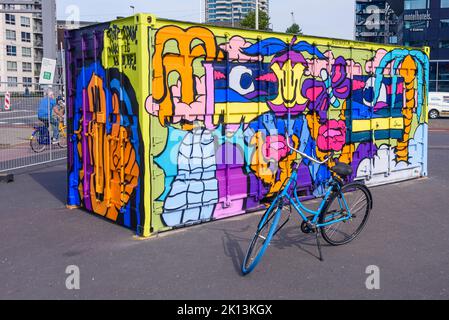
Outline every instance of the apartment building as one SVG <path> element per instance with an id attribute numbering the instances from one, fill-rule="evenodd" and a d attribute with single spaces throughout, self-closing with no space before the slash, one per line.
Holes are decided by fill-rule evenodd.
<path id="1" fill-rule="evenodd" d="M 55 59 L 57 55 L 56 38 L 56 5 L 55 0 L 26 0 L 6 1 L 0 0 L 0 75 L 1 89 L 4 90 L 6 86 L 10 92 L 22 92 L 26 90 L 33 90 L 31 83 L 38 83 L 43 57 Z"/>
<path id="2" fill-rule="evenodd" d="M 206 0 L 206 6 L 205 10 L 206 14 L 206 22 L 208 23 L 229 26 L 239 26 L 239 22 L 251 11 L 254 11 L 256 8 L 256 1 L 259 1 L 259 9 L 269 13 L 269 0 Z"/>

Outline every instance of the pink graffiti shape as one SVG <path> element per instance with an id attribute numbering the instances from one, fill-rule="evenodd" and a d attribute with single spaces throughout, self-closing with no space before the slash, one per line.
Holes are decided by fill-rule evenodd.
<path id="1" fill-rule="evenodd" d="M 323 151 L 335 151 L 337 152 L 342 150 L 346 142 L 346 125 L 344 121 L 340 120 L 329 120 L 326 124 L 321 126 L 319 130 L 319 134 L 317 142 L 319 149 Z"/>
<path id="2" fill-rule="evenodd" d="M 214 71 L 214 78 L 215 80 L 219 80 L 226 79 L 226 77 L 223 73 L 218 71 Z"/>
<path id="3" fill-rule="evenodd" d="M 229 61 L 236 61 L 245 62 L 243 61 L 253 62 L 262 60 L 262 56 L 249 56 L 243 53 L 242 49 L 246 48 L 252 45 L 250 42 L 248 42 L 243 38 L 239 36 L 233 36 L 229 41 L 229 42 L 220 46 L 221 49 L 227 52 Z"/>
<path id="4" fill-rule="evenodd" d="M 277 161 L 279 161 L 287 156 L 289 150 L 285 139 L 283 136 L 277 135 L 279 136 L 268 136 L 266 139 L 263 150 L 264 150 L 264 156 L 268 159 L 273 159 Z"/>
<path id="5" fill-rule="evenodd" d="M 171 89 L 173 98 L 174 108 L 174 115 L 173 119 L 174 123 L 179 123 L 182 119 L 192 122 L 196 120 L 204 120 L 204 116 L 206 108 L 206 91 L 205 78 L 204 76 L 200 78 L 195 78 L 196 83 L 197 97 L 195 101 L 190 104 L 182 102 L 181 89 L 182 91 L 182 85 L 181 81 L 178 81 L 177 85 L 172 86 Z"/>
<path id="6" fill-rule="evenodd" d="M 274 73 L 268 73 L 256 78 L 257 81 L 262 81 L 273 82 L 275 83 L 279 81 Z"/>

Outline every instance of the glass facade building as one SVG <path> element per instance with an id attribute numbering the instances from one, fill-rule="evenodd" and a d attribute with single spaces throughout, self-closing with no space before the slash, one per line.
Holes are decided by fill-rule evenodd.
<path id="1" fill-rule="evenodd" d="M 395 44 L 416 47 L 429 46 L 431 49 L 431 74 L 430 91 L 449 92 L 449 0 L 356 0 L 356 29 L 355 35 L 357 40 L 374 42 Z M 385 9 L 389 7 L 393 8 L 394 14 L 389 16 L 385 14 Z M 376 11 L 376 7 L 381 9 Z"/>

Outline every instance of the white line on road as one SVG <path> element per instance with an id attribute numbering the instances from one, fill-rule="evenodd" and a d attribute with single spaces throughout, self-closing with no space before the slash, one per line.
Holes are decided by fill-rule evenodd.
<path id="1" fill-rule="evenodd" d="M 7 118 L 0 118 L 0 120 L 4 121 L 7 120 L 5 121 L 13 120 L 17 120 L 26 119 L 37 118 L 37 116 L 35 115 L 33 116 L 25 116 L 21 117 Z"/>
<path id="2" fill-rule="evenodd" d="M 25 125 L 25 123 L 14 123 L 11 125 Z"/>
<path id="3" fill-rule="evenodd" d="M 13 111 L 4 111 L 0 112 L 0 116 L 2 114 L 9 114 L 14 113 L 25 112 L 29 113 L 31 112 L 35 112 L 37 111 L 27 110 L 15 110 Z"/>

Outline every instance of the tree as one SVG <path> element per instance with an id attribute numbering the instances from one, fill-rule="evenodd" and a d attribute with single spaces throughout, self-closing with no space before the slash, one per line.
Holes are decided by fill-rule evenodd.
<path id="1" fill-rule="evenodd" d="M 254 29 L 256 28 L 256 24 L 255 11 L 250 11 L 244 18 L 240 23 L 241 27 L 247 28 L 250 29 Z M 270 18 L 266 12 L 262 10 L 259 10 L 259 30 L 269 30 L 270 20 Z"/>
<path id="2" fill-rule="evenodd" d="M 302 31 L 301 27 L 298 24 L 294 23 L 288 28 L 287 27 L 286 33 L 294 34 L 297 35 L 301 35 L 303 34 Z"/>

